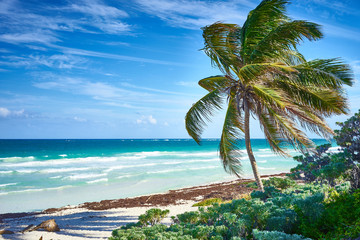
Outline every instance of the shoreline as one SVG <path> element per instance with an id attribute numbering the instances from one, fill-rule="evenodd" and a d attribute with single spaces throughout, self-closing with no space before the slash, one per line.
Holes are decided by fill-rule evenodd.
<path id="1" fill-rule="evenodd" d="M 8 239 L 38 239 L 42 236 L 55 239 L 63 239 L 64 235 L 69 239 L 83 239 L 90 238 L 90 235 L 99 239 L 103 238 L 107 239 L 111 235 L 111 231 L 121 226 L 131 222 L 136 222 L 138 216 L 153 207 L 171 210 L 169 216 L 173 216 L 188 211 L 192 211 L 197 209 L 197 207 L 192 207 L 193 204 L 208 198 L 221 198 L 224 200 L 231 200 L 239 195 L 249 193 L 254 189 L 246 187 L 246 183 L 253 182 L 255 179 L 237 179 L 237 180 L 183 188 L 165 192 L 129 198 L 107 200 L 103 200 L 98 202 L 85 202 L 81 204 L 70 206 L 70 205 L 58 208 L 49 208 L 39 212 L 4 213 L 0 215 L 0 230 L 4 229 L 16 232 L 13 234 L 0 235 L 4 238 L 9 237 Z M 41 220 L 46 220 L 54 218 L 60 227 L 60 232 L 53 233 L 42 231 L 27 232 L 23 234 L 19 232 L 31 224 L 37 225 L 41 223 Z M 280 174 L 262 175 L 261 178 L 278 177 L 283 177 L 287 173 L 278 173 Z M 109 227 L 109 221 L 100 221 L 111 218 L 112 223 Z M 81 226 L 88 221 L 91 226 Z M 170 224 L 170 217 L 164 222 Z"/>

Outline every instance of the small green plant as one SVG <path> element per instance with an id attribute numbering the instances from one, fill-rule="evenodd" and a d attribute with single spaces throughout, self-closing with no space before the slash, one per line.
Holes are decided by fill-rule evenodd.
<path id="1" fill-rule="evenodd" d="M 193 205 L 193 207 L 202 206 L 208 206 L 212 205 L 216 203 L 221 203 L 222 201 L 222 199 L 220 198 L 208 198 L 210 199 L 206 199 Z"/>
<path id="2" fill-rule="evenodd" d="M 153 208 L 146 211 L 145 214 L 140 215 L 139 218 L 139 223 L 141 226 L 145 226 L 149 225 L 153 226 L 156 224 L 160 223 L 162 219 L 163 219 L 169 214 L 169 210 L 162 210 L 157 208 Z"/>
<path id="3" fill-rule="evenodd" d="M 292 235 L 288 234 L 283 233 L 285 232 L 271 231 L 259 231 L 255 229 L 253 232 L 253 234 L 256 240 L 311 240 L 310 238 L 306 238 L 303 236 L 295 234 Z"/>

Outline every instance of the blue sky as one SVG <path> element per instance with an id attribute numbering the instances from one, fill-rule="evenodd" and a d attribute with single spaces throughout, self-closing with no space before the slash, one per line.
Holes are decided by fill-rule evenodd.
<path id="1" fill-rule="evenodd" d="M 0 138 L 188 138 L 184 125 L 184 117 L 190 106 L 206 93 L 197 84 L 199 79 L 220 73 L 210 66 L 210 61 L 201 50 L 203 43 L 200 27 L 219 21 L 242 24 L 250 10 L 257 6 L 259 0 L 198 1 L 188 0 L 102 0 L 72 1 L 4 0 L 0 2 Z M 303 43 L 300 49 L 307 59 L 342 57 L 352 68 L 357 80 L 360 75 L 360 1 L 356 0 L 335 1 L 331 0 L 293 0 L 288 9 L 292 18 L 313 21 L 322 25 L 325 37 L 320 41 Z M 360 108 L 360 86 L 358 80 L 353 87 L 347 89 L 350 101 L 351 115 Z M 219 137 L 222 123 L 220 112 L 209 126 L 203 137 Z M 335 128 L 335 122 L 345 120 L 348 116 L 338 116 L 328 119 L 330 126 Z M 252 126 L 252 136 L 260 138 L 263 136 L 255 123 Z"/>

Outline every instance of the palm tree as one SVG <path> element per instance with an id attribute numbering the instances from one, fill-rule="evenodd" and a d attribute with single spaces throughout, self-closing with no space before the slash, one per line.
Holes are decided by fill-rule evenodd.
<path id="1" fill-rule="evenodd" d="M 350 68 L 339 59 L 317 59 L 307 62 L 297 49 L 297 45 L 305 39 L 311 40 L 318 40 L 323 36 L 319 25 L 311 22 L 299 20 L 291 20 L 286 14 L 285 5 L 289 2 L 285 0 L 263 0 L 255 9 L 251 11 L 242 27 L 237 25 L 218 22 L 203 28 L 204 46 L 203 51 L 210 57 L 212 64 L 220 69 L 223 75 L 207 77 L 199 81 L 199 85 L 209 92 L 191 107 L 186 115 L 186 128 L 189 135 L 200 145 L 200 136 L 213 113 L 222 108 L 223 103 L 228 104 L 222 131 L 219 149 L 220 155 L 225 171 L 241 177 L 241 168 L 239 146 L 238 141 L 244 138 L 248 156 L 250 160 L 254 176 L 259 187 L 263 192 L 263 187 L 252 150 L 250 139 L 250 115 L 258 120 L 272 151 L 283 156 L 289 156 L 284 147 L 291 146 L 300 151 L 305 152 L 315 145 L 301 129 L 309 130 L 327 138 L 333 135 L 333 131 L 326 123 L 324 118 L 329 116 L 348 113 L 347 101 L 343 85 L 352 85 L 353 79 Z"/>

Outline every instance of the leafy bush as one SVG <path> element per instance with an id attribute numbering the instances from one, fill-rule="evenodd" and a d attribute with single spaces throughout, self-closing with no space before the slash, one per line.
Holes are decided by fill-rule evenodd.
<path id="1" fill-rule="evenodd" d="M 338 145 L 342 147 L 347 150 L 347 151 L 351 156 L 352 160 L 355 162 L 360 163 L 360 109 L 359 112 L 344 122 L 343 123 L 339 122 L 336 123 L 342 128 L 339 130 L 335 130 L 336 136 L 334 137 Z"/>
<path id="2" fill-rule="evenodd" d="M 343 148 L 345 153 L 349 153 L 351 161 L 348 163 L 352 165 L 351 171 L 350 169 L 349 174 L 349 179 L 351 183 L 353 188 L 360 188 L 360 109 L 359 112 L 343 123 L 339 122 L 337 124 L 342 128 L 339 130 L 335 130 L 336 135 L 335 138 L 337 144 Z"/>
<path id="3" fill-rule="evenodd" d="M 272 177 L 267 180 L 264 181 L 264 186 L 272 186 L 279 189 L 286 189 L 292 187 L 294 187 L 296 184 L 297 183 L 293 180 L 289 178 L 284 178 Z"/>
<path id="4" fill-rule="evenodd" d="M 280 189 L 286 189 L 290 187 L 292 187 L 296 185 L 296 182 L 293 180 L 289 178 L 284 178 L 272 177 L 267 180 L 262 180 L 264 187 L 274 187 Z M 257 188 L 257 183 L 255 182 L 250 182 L 252 183 L 248 183 L 246 186 L 250 188 Z"/>
<path id="5" fill-rule="evenodd" d="M 354 210 L 350 213 L 352 205 L 360 207 L 360 192 L 353 196 L 349 192 L 350 184 L 344 184 L 335 188 L 328 185 L 308 184 L 294 186 L 281 191 L 272 187 L 266 187 L 264 192 L 254 191 L 251 199 L 237 199 L 227 203 L 215 204 L 206 208 L 200 206 L 198 211 L 186 212 L 173 217 L 174 224 L 169 227 L 156 224 L 150 227 L 141 227 L 141 222 L 131 224 L 114 231 L 111 239 L 144 239 L 148 240 L 163 239 L 193 239 L 216 240 L 269 239 L 303 239 L 302 236 L 317 239 L 326 237 L 331 233 L 335 239 L 342 239 L 335 237 L 340 236 L 353 237 L 358 229 L 360 210 Z M 335 225 L 349 227 L 330 228 Z M 346 220 L 346 215 L 350 215 L 350 221 Z M 256 235 L 254 229 L 260 232 Z M 348 205 L 343 206 L 346 200 Z"/>
<path id="6" fill-rule="evenodd" d="M 327 239 L 333 239 L 333 236 L 338 236 L 338 239 L 343 239 L 356 238 L 360 237 L 360 190 L 358 190 L 353 193 L 345 193 L 337 195 L 334 200 L 326 204 L 325 205 L 325 211 L 321 220 L 322 227 L 325 233 L 327 233 L 323 236 Z"/>
<path id="7" fill-rule="evenodd" d="M 146 211 L 145 214 L 140 215 L 139 218 L 139 223 L 141 226 L 145 226 L 149 225 L 153 226 L 156 224 L 160 223 L 162 219 L 163 219 L 169 214 L 169 210 L 162 210 L 157 208 L 153 208 Z"/>
<path id="8" fill-rule="evenodd" d="M 303 236 L 295 234 L 291 235 L 276 231 L 259 231 L 255 229 L 253 232 L 254 238 L 257 240 L 312 240 L 308 238 L 304 238 Z"/>
<path id="9" fill-rule="evenodd" d="M 289 174 L 290 177 L 296 179 L 301 179 L 302 174 L 306 182 L 318 181 L 322 183 L 328 183 L 332 186 L 334 186 L 345 181 L 349 178 L 349 174 L 353 166 L 353 165 L 349 159 L 350 156 L 346 152 L 332 153 L 327 152 L 331 145 L 329 144 L 325 144 L 317 147 L 314 154 L 307 154 L 293 157 L 294 159 L 301 163 L 296 167 L 291 169 L 291 174 Z"/>
<path id="10" fill-rule="evenodd" d="M 215 203 L 221 203 L 222 201 L 222 199 L 220 198 L 208 198 L 210 199 L 206 199 L 200 202 L 193 205 L 194 207 L 199 206 L 197 207 L 202 206 L 209 206 L 214 204 Z"/>
<path id="11" fill-rule="evenodd" d="M 360 188 L 360 111 L 343 123 L 336 123 L 342 128 L 339 130 L 335 130 L 336 134 L 335 139 L 338 145 L 342 147 L 341 151 L 337 153 L 331 153 L 327 152 L 331 145 L 329 144 L 322 145 L 317 147 L 315 153 L 298 156 L 293 158 L 301 164 L 291 170 L 291 174 L 288 175 L 294 179 L 299 179 L 303 178 L 308 182 L 319 181 L 323 183 L 326 182 L 333 186 L 345 181 L 349 181 L 354 189 Z"/>

